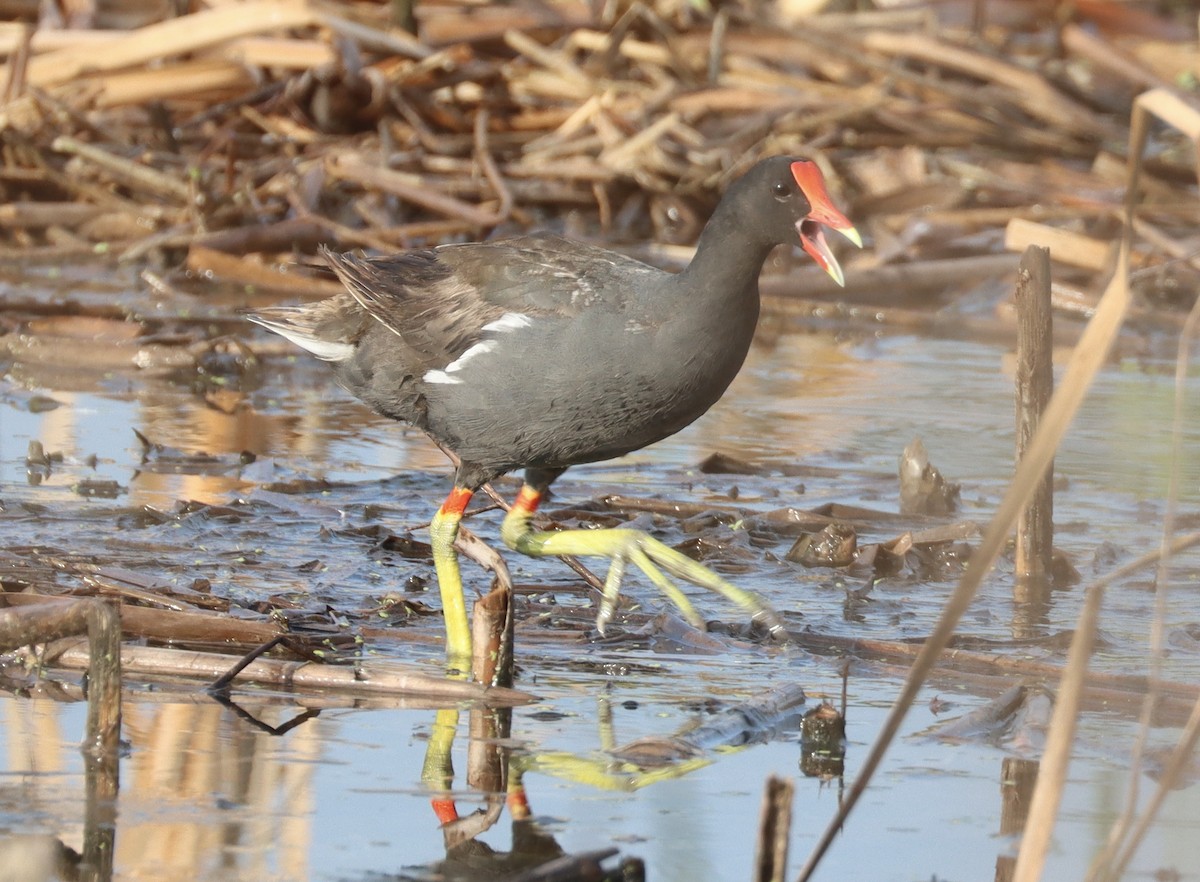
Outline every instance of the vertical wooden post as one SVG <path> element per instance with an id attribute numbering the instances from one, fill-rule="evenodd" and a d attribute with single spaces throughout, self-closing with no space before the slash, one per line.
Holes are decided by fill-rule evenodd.
<path id="1" fill-rule="evenodd" d="M 1026 823 L 1039 768 L 1038 761 L 1018 758 L 1005 758 L 1002 763 L 1001 780 L 1001 793 L 1002 797 L 1000 831 L 1001 836 L 1011 836 L 1022 832 Z M 1003 854 L 997 858 L 994 882 L 1008 882 L 1012 881 L 1016 860 L 1015 856 Z"/>
<path id="2" fill-rule="evenodd" d="M 118 610 L 114 604 L 103 600 L 92 600 L 87 611 L 87 627 L 89 642 L 88 700 L 87 733 L 83 750 L 98 758 L 107 758 L 114 761 L 118 754 L 121 724 L 121 622 Z"/>
<path id="3" fill-rule="evenodd" d="M 1015 297 L 1018 318 L 1016 385 L 1016 457 L 1019 462 L 1033 437 L 1053 390 L 1052 343 L 1052 321 L 1050 303 L 1051 272 L 1048 249 L 1031 245 L 1025 250 L 1020 263 Z M 1017 579 L 1046 583 L 1050 577 L 1053 537 L 1053 463 L 1051 463 L 1039 486 L 1017 521 L 1015 566 Z"/>
<path id="4" fill-rule="evenodd" d="M 752 877 L 756 882 L 785 882 L 791 820 L 794 786 L 791 779 L 772 775 L 766 781 L 760 817 L 755 862 Z"/>

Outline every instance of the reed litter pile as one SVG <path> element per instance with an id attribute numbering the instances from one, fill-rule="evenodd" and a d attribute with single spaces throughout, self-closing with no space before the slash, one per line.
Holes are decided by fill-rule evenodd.
<path id="1" fill-rule="evenodd" d="M 474 4 L 456 0 L 418 5 L 416 36 L 391 24 L 392 5 L 294 0 L 208 0 L 184 16 L 154 20 L 157 9 L 123 8 L 151 21 L 129 30 L 36 27 L 20 22 L 0 23 L 0 52 L 8 62 L 0 104 L 0 256 L 38 259 L 99 253 L 271 287 L 293 288 L 297 278 L 278 269 L 319 244 L 389 250 L 539 227 L 610 241 L 659 243 L 639 253 L 664 264 L 682 259 L 707 215 L 724 183 L 767 153 L 816 157 L 860 229 L 870 229 L 875 247 L 855 266 L 906 264 L 1050 243 L 1056 260 L 1079 271 L 1058 281 L 1086 281 L 1108 264 L 1119 219 L 1130 103 L 1138 92 L 1159 86 L 1190 100 L 1200 73 L 1194 21 L 1153 16 L 1125 3 L 1077 3 L 1072 21 L 1046 21 L 1041 3 L 954 4 L 815 15 L 789 22 L 782 7 L 726 6 L 712 15 L 691 4 Z M 1142 241 L 1133 266 L 1151 268 L 1195 250 L 1196 179 L 1190 138 L 1168 132 L 1158 136 L 1143 178 Z M 1159 292 L 1178 287 L 1156 269 Z"/>

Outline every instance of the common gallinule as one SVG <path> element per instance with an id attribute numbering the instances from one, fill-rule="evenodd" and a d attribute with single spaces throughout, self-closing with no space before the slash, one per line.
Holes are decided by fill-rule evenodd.
<path id="1" fill-rule="evenodd" d="M 795 241 L 840 284 L 843 274 L 822 233 L 827 225 L 861 246 L 859 234 L 829 198 L 822 174 L 813 162 L 782 157 L 763 160 L 730 186 L 707 223 L 689 267 L 674 275 L 611 251 L 553 236 L 533 236 L 469 244 L 452 244 L 390 257 L 367 259 L 325 251 L 325 256 L 348 292 L 310 305 L 264 309 L 249 317 L 331 363 L 339 383 L 380 414 L 418 426 L 460 460 L 452 490 L 432 520 L 430 531 L 446 626 L 449 665 L 465 670 L 469 665 L 471 640 L 454 544 L 465 508 L 477 488 L 503 474 L 523 467 L 525 481 L 500 531 L 507 546 L 529 555 L 603 556 L 611 560 L 598 622 L 601 629 L 611 616 L 626 562 L 637 565 L 695 624 L 703 621 L 669 575 L 722 594 L 773 630 L 782 628 L 778 617 L 757 595 L 737 588 L 694 560 L 639 531 L 628 529 L 537 531 L 530 520 L 552 482 L 570 466 L 617 457 L 667 437 L 693 422 L 716 402 L 736 375 L 749 349 L 759 313 L 758 274 L 773 247 Z"/>

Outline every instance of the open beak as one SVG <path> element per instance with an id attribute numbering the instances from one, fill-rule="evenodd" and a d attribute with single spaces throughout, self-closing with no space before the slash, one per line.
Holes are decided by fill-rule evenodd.
<path id="1" fill-rule="evenodd" d="M 844 275 L 824 236 L 823 227 L 827 226 L 839 232 L 858 247 L 862 247 L 861 236 L 847 218 L 834 205 L 826 189 L 824 179 L 816 163 L 805 160 L 792 162 L 790 169 L 811 207 L 810 214 L 796 224 L 802 247 L 814 260 L 817 264 L 831 276 L 839 286 L 844 286 Z"/>

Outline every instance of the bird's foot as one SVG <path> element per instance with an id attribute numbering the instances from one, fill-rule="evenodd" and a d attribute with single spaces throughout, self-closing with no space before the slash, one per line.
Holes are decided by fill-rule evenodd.
<path id="1" fill-rule="evenodd" d="M 551 539 L 573 532 L 582 533 L 586 544 L 604 545 L 589 553 L 609 557 L 611 561 L 597 618 L 597 628 L 602 635 L 614 615 L 619 598 L 620 583 L 628 563 L 635 565 L 678 607 L 685 619 L 694 626 L 703 630 L 706 624 L 693 605 L 671 577 L 718 593 L 749 613 L 752 620 L 766 628 L 772 637 L 779 638 L 785 633 L 784 625 L 773 609 L 758 595 L 735 586 L 704 565 L 639 530 L 617 528 L 602 530 L 571 531 L 549 534 Z"/>
<path id="2" fill-rule="evenodd" d="M 614 614 L 623 575 L 628 562 L 635 565 L 678 607 L 685 618 L 696 627 L 703 629 L 705 623 L 691 602 L 678 587 L 672 577 L 718 593 L 746 611 L 774 637 L 783 637 L 785 630 L 782 621 L 771 607 L 757 594 L 736 587 L 705 566 L 639 530 L 620 528 L 592 530 L 534 531 L 529 524 L 542 495 L 526 484 L 502 525 L 502 537 L 507 545 L 517 551 L 532 556 L 566 555 L 607 557 L 611 561 L 597 618 L 597 627 L 602 635 Z"/>

